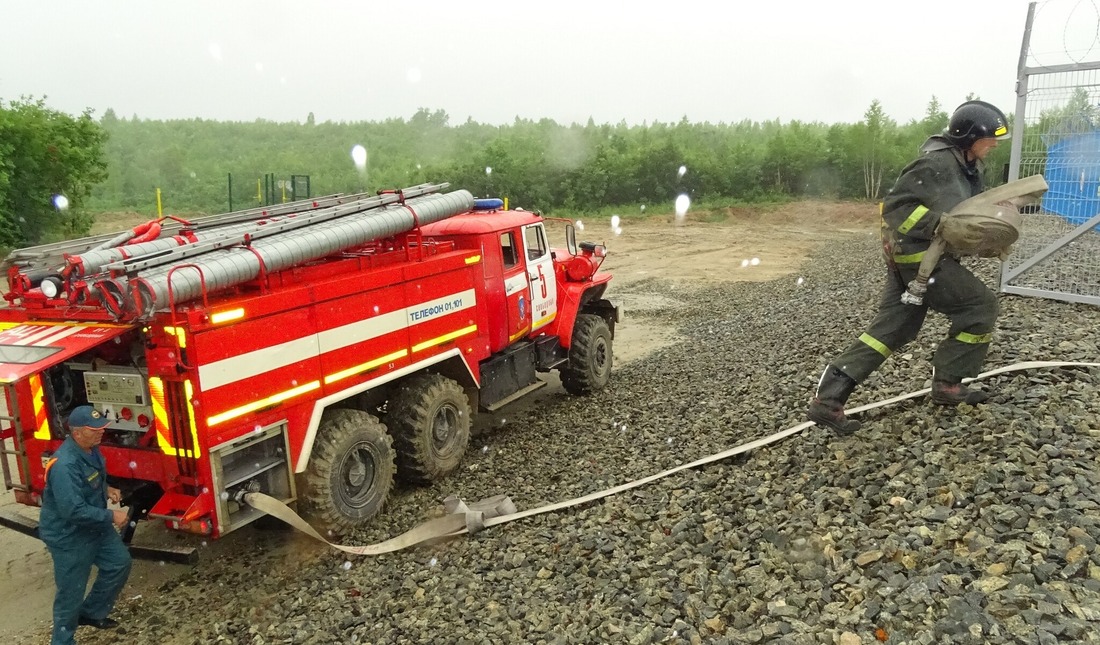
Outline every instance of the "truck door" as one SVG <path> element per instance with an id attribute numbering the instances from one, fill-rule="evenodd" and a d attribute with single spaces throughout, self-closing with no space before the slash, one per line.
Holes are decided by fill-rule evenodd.
<path id="1" fill-rule="evenodd" d="M 500 240 L 503 263 L 503 272 L 507 317 L 507 339 L 501 346 L 508 345 L 529 332 L 531 319 L 530 292 L 527 278 L 526 263 L 520 258 L 523 251 L 517 238 L 517 232 L 512 230 L 501 233 Z"/>
<path id="2" fill-rule="evenodd" d="M 531 297 L 531 330 L 535 331 L 553 321 L 556 315 L 556 285 L 552 259 L 542 222 L 523 227 L 527 276 Z"/>

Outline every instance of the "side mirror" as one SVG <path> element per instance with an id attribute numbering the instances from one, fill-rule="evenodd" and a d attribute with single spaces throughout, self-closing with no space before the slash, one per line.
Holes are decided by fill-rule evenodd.
<path id="1" fill-rule="evenodd" d="M 574 225 L 568 224 L 566 228 L 566 236 L 567 248 L 571 255 L 575 256 L 578 252 Z"/>

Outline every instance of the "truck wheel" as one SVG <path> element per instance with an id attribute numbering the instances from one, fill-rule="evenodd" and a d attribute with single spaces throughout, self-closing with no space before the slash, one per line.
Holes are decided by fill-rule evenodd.
<path id="1" fill-rule="evenodd" d="M 403 480 L 425 483 L 444 477 L 458 467 L 469 443 L 471 424 L 470 407 L 463 388 L 455 381 L 438 374 L 423 374 L 412 378 L 404 384 L 390 401 L 386 418 L 395 438 L 398 474 Z"/>
<path id="2" fill-rule="evenodd" d="M 561 381 L 564 389 L 571 394 L 578 395 L 588 394 L 604 388 L 610 379 L 612 364 L 612 337 L 606 321 L 601 316 L 590 314 L 580 314 L 575 321 L 570 349 L 566 366 L 561 369 Z"/>
<path id="3" fill-rule="evenodd" d="M 393 485 L 395 465 L 391 439 L 382 423 L 374 416 L 360 410 L 337 409 L 326 412 L 317 435 L 304 481 L 305 489 L 301 499 L 302 510 L 323 529 L 341 534 L 363 525 L 380 512 Z"/>

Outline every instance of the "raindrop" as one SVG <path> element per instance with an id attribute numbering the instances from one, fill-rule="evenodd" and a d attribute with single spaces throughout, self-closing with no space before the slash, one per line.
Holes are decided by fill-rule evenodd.
<path id="1" fill-rule="evenodd" d="M 627 429 L 627 425 L 624 423 L 621 427 L 621 431 L 625 432 Z"/>
<path id="2" fill-rule="evenodd" d="M 131 470 L 136 469 L 137 466 L 136 461 L 132 461 L 130 462 L 129 463 L 129 467 Z"/>
<path id="3" fill-rule="evenodd" d="M 193 171 L 191 172 L 190 173 L 190 177 L 193 179 L 197 177 L 196 173 Z"/>
<path id="4" fill-rule="evenodd" d="M 685 165 L 681 165 L 678 170 L 678 177 L 681 178 L 686 174 L 687 170 L 686 166 Z"/>
<path id="5" fill-rule="evenodd" d="M 352 563 L 349 561 L 345 561 L 342 566 L 344 570 L 348 570 L 352 567 Z"/>
<path id="6" fill-rule="evenodd" d="M 58 194 L 53 197 L 53 204 L 57 210 L 66 210 L 69 206 L 69 200 L 64 195 Z"/>
<path id="7" fill-rule="evenodd" d="M 619 215 L 615 214 L 616 215 L 612 215 L 610 222 L 610 228 L 613 230 L 620 227 L 621 219 Z"/>
<path id="8" fill-rule="evenodd" d="M 640 207 L 640 211 L 645 213 L 646 207 L 645 203 L 644 205 L 643 203 Z"/>
<path id="9" fill-rule="evenodd" d="M 684 217 L 690 206 L 691 201 L 689 196 L 685 194 L 680 194 L 675 201 L 675 212 L 677 217 Z"/>
<path id="10" fill-rule="evenodd" d="M 488 449 L 488 446 L 483 446 L 481 450 L 483 454 L 484 453 L 487 453 Z"/>
<path id="11" fill-rule="evenodd" d="M 168 352 L 168 355 L 167 355 L 169 359 L 174 359 L 175 357 L 175 353 L 173 352 Z"/>
<path id="12" fill-rule="evenodd" d="M 378 314 L 380 311 L 380 309 L 378 305 L 374 305 L 376 306 L 373 306 L 373 313 Z"/>
<path id="13" fill-rule="evenodd" d="M 753 266 L 756 266 L 760 264 L 760 259 L 756 257 L 755 257 L 750 260 L 750 264 Z"/>
<path id="14" fill-rule="evenodd" d="M 292 379 L 291 381 L 291 385 L 295 387 L 299 384 L 298 383 L 296 379 Z"/>
<path id="15" fill-rule="evenodd" d="M 262 432 L 262 428 L 258 423 L 254 428 L 254 432 L 256 433 L 260 433 Z"/>
<path id="16" fill-rule="evenodd" d="M 210 493 L 209 492 L 209 488 L 207 487 L 203 487 L 202 492 L 204 494 Z"/>
<path id="17" fill-rule="evenodd" d="M 434 567 L 438 564 L 438 561 L 436 557 L 432 557 L 430 561 L 429 562 L 429 566 Z"/>
<path id="18" fill-rule="evenodd" d="M 165 561 L 160 561 L 159 560 L 158 565 L 162 567 L 166 565 Z"/>
<path id="19" fill-rule="evenodd" d="M 136 527 L 136 521 L 131 521 L 130 520 L 129 525 L 131 528 Z"/>
<path id="20" fill-rule="evenodd" d="M 934 284 L 936 279 L 934 277 L 930 277 L 928 280 L 928 285 L 930 285 Z"/>
<path id="21" fill-rule="evenodd" d="M 804 281 L 804 279 L 803 277 L 799 277 L 796 281 L 796 285 L 800 286 L 803 285 Z"/>
<path id="22" fill-rule="evenodd" d="M 351 156 L 356 167 L 361 171 L 365 170 L 367 162 L 368 156 L 366 148 L 360 144 L 356 144 L 351 150 Z"/>
<path id="23" fill-rule="evenodd" d="M 670 437 L 669 437 L 666 439 L 666 443 L 670 445 L 673 443 L 673 439 Z"/>
<path id="24" fill-rule="evenodd" d="M 578 231 L 579 230 L 583 231 L 584 229 L 584 225 L 582 221 L 578 219 L 575 223 L 575 226 Z"/>
<path id="25" fill-rule="evenodd" d="M 202 547 L 207 547 L 208 545 L 209 544 L 205 541 L 202 541 L 201 544 Z"/>
<path id="26" fill-rule="evenodd" d="M 622 234 L 622 230 L 624 230 L 620 227 L 616 227 L 614 230 L 614 234 L 617 236 Z"/>
<path id="27" fill-rule="evenodd" d="M 220 494 L 220 498 L 224 501 L 224 500 L 228 500 L 229 496 L 228 491 L 224 491 Z"/>
<path id="28" fill-rule="evenodd" d="M 747 259 L 743 259 L 741 263 L 741 267 L 743 268 L 749 266 L 749 260 Z"/>
<path id="29" fill-rule="evenodd" d="M 486 176 L 487 175 L 491 175 L 492 173 L 492 168 L 488 166 L 485 169 Z"/>

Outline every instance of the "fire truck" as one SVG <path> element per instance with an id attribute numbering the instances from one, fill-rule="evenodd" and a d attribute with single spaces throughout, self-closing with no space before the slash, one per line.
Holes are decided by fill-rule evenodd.
<path id="1" fill-rule="evenodd" d="M 12 251 L 4 262 L 8 279 L 7 306 L 0 308 L 0 381 L 7 407 L 0 433 L 4 482 L 21 504 L 40 505 L 45 464 L 66 436 L 65 419 L 72 408 L 89 403 L 111 419 L 101 444 L 111 484 L 121 489 L 135 520 L 161 520 L 171 529 L 218 538 L 264 515 L 244 502 L 244 494 L 259 491 L 293 505 L 322 529 L 345 533 L 379 514 L 396 479 L 425 483 L 445 476 L 460 464 L 469 442 L 473 413 L 497 409 L 547 384 L 538 374 L 558 370 L 564 390 L 579 396 L 605 387 L 611 375 L 614 328 L 622 313 L 605 295 L 611 275 L 599 271 L 606 247 L 576 242 L 574 226 L 565 224 L 565 248 L 550 248 L 546 219 L 536 212 L 504 209 L 500 199 L 475 199 L 468 191 L 427 184 L 377 194 L 341 195 L 193 219 L 163 218 L 116 235 L 96 236 Z"/>

